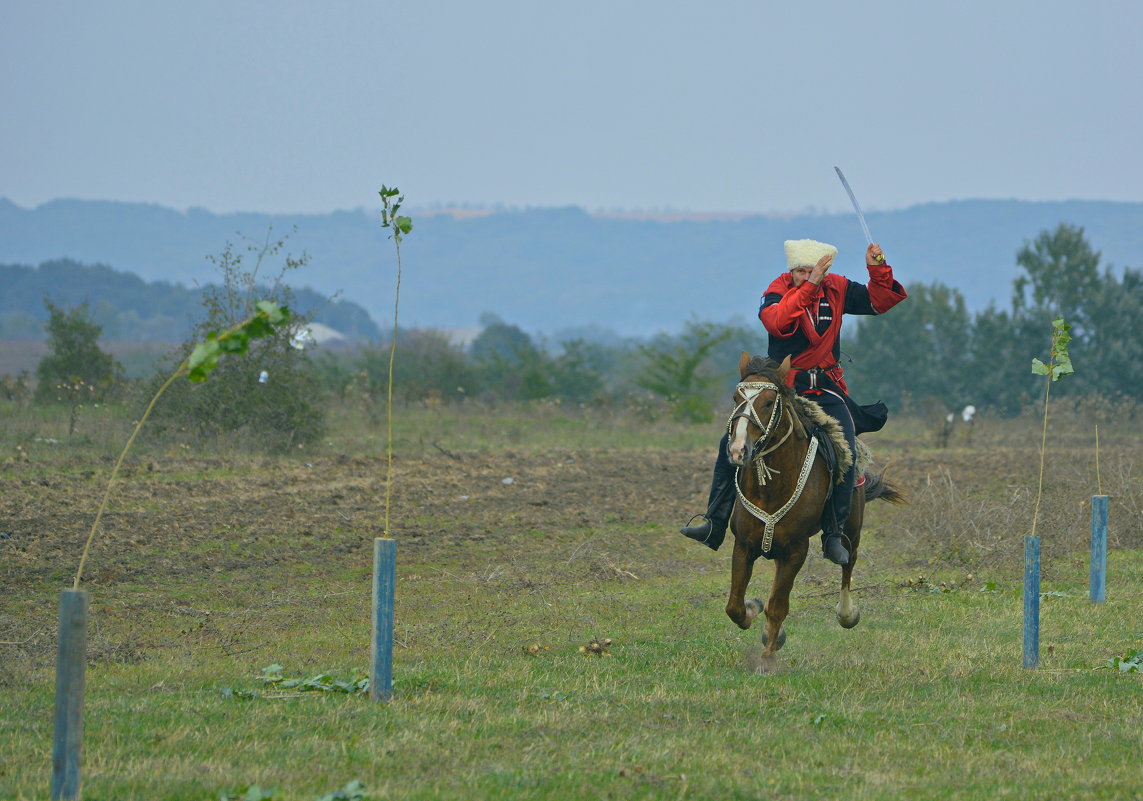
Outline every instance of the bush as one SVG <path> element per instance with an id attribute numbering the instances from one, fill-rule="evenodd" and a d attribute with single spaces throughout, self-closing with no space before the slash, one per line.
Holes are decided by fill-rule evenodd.
<path id="1" fill-rule="evenodd" d="M 318 402 L 318 389 L 312 366 L 304 354 L 302 332 L 308 320 L 305 316 L 292 318 L 291 324 L 269 337 L 255 341 L 246 354 L 225 356 L 207 382 L 195 384 L 181 380 L 172 384 L 154 410 L 149 436 L 188 435 L 198 439 L 233 435 L 241 431 L 250 434 L 253 446 L 277 451 L 314 442 L 323 435 L 325 428 L 324 412 Z M 204 317 L 196 324 L 192 338 L 174 358 L 180 361 L 210 333 L 234 326 L 253 315 L 258 300 L 269 300 L 288 307 L 293 296 L 284 279 L 286 273 L 305 265 L 308 260 L 287 255 L 270 288 L 260 285 L 257 278 L 265 262 L 281 253 L 285 240 L 270 243 L 269 237 L 265 243 L 250 245 L 245 252 L 236 251 L 230 243 L 218 257 L 211 257 L 223 278 L 221 286 L 208 288 L 203 297 Z M 152 394 L 175 367 L 168 363 L 165 370 L 152 380 Z M 247 269 L 245 260 L 253 257 L 254 265 Z"/>
<path id="2" fill-rule="evenodd" d="M 395 403 L 446 402 L 470 397 L 476 387 L 476 375 L 462 349 L 452 344 L 443 332 L 427 329 L 399 332 L 393 366 L 393 398 Z M 323 374 L 328 384 L 334 381 L 333 390 L 350 374 L 341 394 L 362 400 L 373 419 L 377 421 L 387 399 L 391 342 L 362 349 L 349 361 L 324 356 Z M 335 364 L 348 364 L 348 370 L 335 368 Z"/>
<path id="3" fill-rule="evenodd" d="M 99 349 L 98 340 L 103 330 L 90 319 L 86 303 L 68 310 L 44 300 L 50 316 L 47 326 L 49 353 L 41 359 L 36 369 L 37 383 L 35 397 L 40 402 L 63 401 L 73 406 L 85 399 L 101 401 L 114 391 L 123 376 L 123 369 L 113 356 Z"/>

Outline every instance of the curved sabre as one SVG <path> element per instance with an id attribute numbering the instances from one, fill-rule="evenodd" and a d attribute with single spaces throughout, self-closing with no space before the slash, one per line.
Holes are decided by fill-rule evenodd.
<path id="1" fill-rule="evenodd" d="M 858 218 L 868 243 L 872 246 L 873 242 L 870 231 L 858 202 L 846 178 L 840 168 L 835 165 L 835 170 L 842 184 L 850 199 Z M 883 256 L 877 259 L 880 263 L 884 260 Z"/>

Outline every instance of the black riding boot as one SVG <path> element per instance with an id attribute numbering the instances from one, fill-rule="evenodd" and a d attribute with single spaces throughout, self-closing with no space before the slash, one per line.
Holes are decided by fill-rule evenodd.
<path id="1" fill-rule="evenodd" d="M 844 532 L 852 504 L 852 498 L 856 481 L 856 469 L 851 465 L 842 483 L 834 486 L 829 502 L 830 508 L 827 514 L 822 534 L 823 555 L 831 562 L 843 566 L 849 563 L 851 544 Z"/>
<path id="2" fill-rule="evenodd" d="M 857 474 L 856 468 L 852 463 L 840 484 L 834 485 L 823 518 L 822 547 L 824 556 L 830 561 L 843 566 L 849 563 L 853 546 L 844 532 L 850 512 Z M 852 416 L 842 397 L 832 392 L 824 392 L 815 398 L 824 411 L 835 419 L 842 428 L 851 453 L 856 457 L 856 427 Z"/>
<path id="3" fill-rule="evenodd" d="M 701 543 L 714 550 L 718 550 L 724 539 L 735 498 L 735 468 L 730 462 L 726 452 L 728 436 L 724 435 L 720 442 L 718 455 L 714 467 L 706 514 L 694 517 L 704 517 L 703 521 L 697 525 L 689 525 L 680 529 L 680 533 Z"/>

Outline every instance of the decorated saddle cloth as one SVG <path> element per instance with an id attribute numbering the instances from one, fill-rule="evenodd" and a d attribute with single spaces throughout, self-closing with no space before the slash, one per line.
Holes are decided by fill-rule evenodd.
<path id="1" fill-rule="evenodd" d="M 806 427 L 807 433 L 817 439 L 819 444 L 818 452 L 823 458 L 833 477 L 831 485 L 840 483 L 856 457 L 850 448 L 841 425 L 831 416 L 826 413 L 819 404 L 801 395 L 797 395 L 798 409 Z M 858 487 L 862 484 L 865 470 L 872 460 L 872 453 L 862 440 L 856 438 Z"/>

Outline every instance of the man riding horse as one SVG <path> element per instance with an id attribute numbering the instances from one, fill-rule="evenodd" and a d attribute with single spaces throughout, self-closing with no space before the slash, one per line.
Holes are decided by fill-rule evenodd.
<path id="1" fill-rule="evenodd" d="M 841 425 L 852 454 L 856 454 L 855 439 L 859 433 L 881 430 L 888 412 L 883 403 L 860 407 L 850 399 L 839 360 L 842 316 L 846 314 L 883 314 L 908 296 L 896 279 L 878 244 L 868 245 L 865 262 L 870 276 L 867 285 L 830 273 L 837 247 L 807 239 L 785 241 L 788 270 L 773 281 L 763 295 L 758 315 L 769 335 L 768 356 L 777 362 L 792 358 L 786 380 L 799 394 L 810 398 Z M 701 523 L 681 528 L 681 533 L 715 550 L 722 544 L 735 501 L 735 469 L 727 455 L 727 438 L 724 434 L 715 464 L 707 510 Z M 842 481 L 835 488 L 823 519 L 823 555 L 832 562 L 843 566 L 850 561 L 850 546 L 844 534 L 856 481 L 856 466 L 852 462 Z"/>

